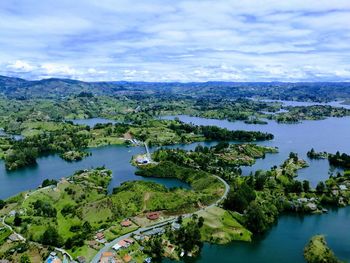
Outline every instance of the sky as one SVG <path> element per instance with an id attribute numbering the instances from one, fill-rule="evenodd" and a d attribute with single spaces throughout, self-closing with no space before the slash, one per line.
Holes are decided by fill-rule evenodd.
<path id="1" fill-rule="evenodd" d="M 26 79 L 59 78 L 70 78 L 88 81 L 179 81 L 183 82 L 204 81 L 350 81 L 350 0 L 174 0 L 35 0 L 1 0 L 0 5 L 0 75 L 21 77 Z"/>

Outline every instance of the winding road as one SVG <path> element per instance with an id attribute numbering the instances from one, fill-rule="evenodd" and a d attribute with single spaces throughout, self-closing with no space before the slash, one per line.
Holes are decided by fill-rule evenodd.
<path id="1" fill-rule="evenodd" d="M 120 241 L 126 238 L 129 238 L 132 234 L 137 235 L 149 230 L 169 224 L 174 222 L 177 220 L 178 216 L 170 218 L 169 218 L 152 226 L 140 228 L 136 230 L 119 237 L 110 242 L 105 244 L 105 245 L 95 256 L 92 260 L 91 263 L 98 263 L 100 258 L 101 258 L 102 253 L 106 252 L 112 249 L 112 247 Z M 224 194 L 214 203 L 193 213 L 187 214 L 183 214 L 182 217 L 187 218 L 201 211 L 204 211 L 212 207 L 219 205 L 227 196 L 230 190 L 230 186 L 227 183 L 227 182 L 220 177 L 215 175 L 212 175 L 215 177 L 219 180 L 224 184 L 225 188 Z"/>

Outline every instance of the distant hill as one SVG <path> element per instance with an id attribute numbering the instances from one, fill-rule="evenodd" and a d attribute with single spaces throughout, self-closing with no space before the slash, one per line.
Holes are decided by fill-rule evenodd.
<path id="1" fill-rule="evenodd" d="M 94 95 L 105 95 L 109 96 L 116 95 L 143 96 L 155 95 L 168 96 L 187 96 L 205 98 L 219 98 L 258 97 L 264 97 L 272 99 L 296 100 L 305 101 L 324 101 L 337 99 L 350 99 L 350 82 L 331 82 L 290 83 L 274 82 L 223 82 L 185 83 L 173 82 L 169 83 L 155 82 L 128 82 L 124 81 L 110 82 L 89 82 L 67 79 L 61 79 L 55 78 L 32 81 L 17 78 L 0 76 L 0 94 L 9 98 L 23 99 L 34 98 L 62 98 L 83 93 L 90 93 Z"/>

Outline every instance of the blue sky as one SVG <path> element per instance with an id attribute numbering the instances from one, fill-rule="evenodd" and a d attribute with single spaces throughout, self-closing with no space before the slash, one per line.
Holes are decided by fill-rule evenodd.
<path id="1" fill-rule="evenodd" d="M 185 0 L 112 0 L 2 0 L 0 4 L 0 74 L 31 79 L 37 79 L 53 77 L 72 78 L 90 81 L 108 80 L 155 81 L 313 81 L 350 81 L 350 0 L 344 0 L 263 0 Z"/>

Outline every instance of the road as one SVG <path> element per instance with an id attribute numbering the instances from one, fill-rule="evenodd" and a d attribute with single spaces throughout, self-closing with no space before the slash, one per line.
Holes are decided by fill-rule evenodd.
<path id="1" fill-rule="evenodd" d="M 136 235 L 154 228 L 160 227 L 170 223 L 172 223 L 176 221 L 178 217 L 174 217 L 169 219 L 167 219 L 154 225 L 148 227 L 140 228 L 134 231 L 119 237 L 115 239 L 109 243 L 106 243 L 104 247 L 98 252 L 92 260 L 91 263 L 98 263 L 100 258 L 101 258 L 102 253 L 109 251 L 116 244 L 120 241 L 126 238 L 129 238 L 131 235 L 136 234 Z M 224 184 L 225 188 L 224 194 L 214 203 L 193 213 L 180 215 L 185 218 L 190 217 L 194 214 L 195 214 L 201 211 L 204 211 L 212 207 L 216 206 L 224 200 L 227 196 L 230 190 L 230 187 L 225 180 L 224 181 L 221 177 L 214 175 L 212 175 L 218 179 Z"/>
<path id="2" fill-rule="evenodd" d="M 12 227 L 5 222 L 6 217 L 5 215 L 2 219 L 2 224 L 6 227 L 10 229 L 14 234 L 16 234 L 21 241 L 26 241 L 26 237 L 25 239 L 21 234 L 15 232 Z"/>
<path id="3" fill-rule="evenodd" d="M 148 147 L 146 142 L 144 142 L 144 145 L 146 150 L 147 158 L 150 160 L 148 161 L 152 161 L 152 158 Z"/>

